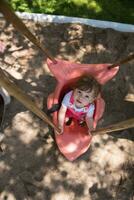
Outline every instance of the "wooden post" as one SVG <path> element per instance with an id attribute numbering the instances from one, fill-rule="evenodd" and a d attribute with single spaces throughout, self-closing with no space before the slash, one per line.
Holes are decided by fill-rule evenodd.
<path id="1" fill-rule="evenodd" d="M 12 23 L 15 28 L 22 34 L 27 38 L 35 45 L 47 55 L 47 57 L 55 63 L 56 63 L 56 61 L 48 51 L 40 42 L 29 30 L 22 21 L 13 11 L 5 0 L 0 0 L 0 12 L 3 13 L 3 14 L 8 22 Z"/>
<path id="2" fill-rule="evenodd" d="M 104 128 L 100 128 L 96 130 L 91 132 L 93 135 L 100 135 L 108 133 L 117 131 L 126 129 L 134 127 L 134 118 L 132 118 L 127 120 L 114 124 L 110 125 Z"/>
<path id="3" fill-rule="evenodd" d="M 60 131 L 52 122 L 45 113 L 36 106 L 35 102 L 32 101 L 29 96 L 22 91 L 18 86 L 11 81 L 10 81 L 1 68 L 0 69 L 0 85 L 6 89 L 9 93 L 9 94 L 13 96 L 19 101 L 26 107 L 40 118 L 48 124 L 58 132 L 60 132 Z M 8 74 L 7 71 L 6 74 Z M 12 75 L 8 76 L 11 77 L 11 76 Z"/>

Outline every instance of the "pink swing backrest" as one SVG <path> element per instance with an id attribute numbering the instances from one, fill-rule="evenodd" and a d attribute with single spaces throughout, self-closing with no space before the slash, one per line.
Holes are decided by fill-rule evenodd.
<path id="1" fill-rule="evenodd" d="M 49 107 L 50 105 L 59 103 L 59 99 L 61 95 L 61 92 L 67 87 L 81 77 L 82 75 L 87 74 L 91 75 L 102 85 L 103 85 L 114 77 L 117 73 L 119 69 L 119 67 L 118 66 L 109 70 L 108 67 L 111 64 L 84 64 L 74 63 L 69 61 L 61 60 L 55 60 L 58 62 L 54 63 L 49 59 L 47 59 L 47 64 L 50 70 L 57 80 L 58 82 L 54 92 L 49 99 Z M 96 101 L 96 109 L 94 117 L 94 127 L 96 127 L 97 122 L 101 117 L 104 111 L 105 105 L 105 103 L 101 96 L 101 94 Z"/>
<path id="2" fill-rule="evenodd" d="M 84 74 L 89 74 L 93 76 L 99 83 L 103 85 L 104 84 L 108 81 L 112 79 L 117 73 L 119 69 L 119 66 L 116 67 L 109 70 L 108 67 L 111 64 L 84 64 L 74 63 L 69 61 L 61 60 L 57 59 L 56 61 L 58 62 L 54 63 L 49 59 L 47 59 L 47 64 L 50 70 L 53 74 L 59 83 L 60 81 L 61 85 L 62 83 L 66 84 L 65 83 L 71 80 L 79 77 L 83 75 Z"/>

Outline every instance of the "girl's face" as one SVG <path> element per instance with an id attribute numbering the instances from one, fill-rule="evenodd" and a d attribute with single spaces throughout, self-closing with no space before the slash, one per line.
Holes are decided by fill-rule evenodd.
<path id="1" fill-rule="evenodd" d="M 79 89 L 75 89 L 73 94 L 74 96 L 74 103 L 76 107 L 81 108 L 87 106 L 88 104 L 93 102 L 94 100 L 93 96 L 93 92 L 83 91 Z"/>

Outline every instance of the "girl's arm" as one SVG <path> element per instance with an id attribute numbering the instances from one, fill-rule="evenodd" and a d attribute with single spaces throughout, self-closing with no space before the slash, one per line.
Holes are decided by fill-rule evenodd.
<path id="1" fill-rule="evenodd" d="M 59 112 L 58 113 L 58 125 L 61 130 L 60 134 L 61 133 L 63 132 L 64 123 L 65 117 L 65 116 L 67 108 L 68 107 L 66 107 L 62 105 L 60 108 Z"/>
<path id="2" fill-rule="evenodd" d="M 90 133 L 93 130 L 95 129 L 93 128 L 93 118 L 92 117 L 88 117 L 88 116 L 86 117 L 86 123 Z M 90 134 L 91 134 L 91 133 Z"/>
<path id="3" fill-rule="evenodd" d="M 87 126 L 89 130 L 89 134 L 91 134 L 91 131 L 94 130 L 93 123 L 93 116 L 95 108 L 94 103 L 90 105 L 87 115 L 86 114 L 86 119 L 85 119 Z"/>

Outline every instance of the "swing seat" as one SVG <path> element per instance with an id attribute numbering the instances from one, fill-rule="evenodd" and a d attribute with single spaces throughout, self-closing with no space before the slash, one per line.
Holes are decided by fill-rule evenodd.
<path id="1" fill-rule="evenodd" d="M 57 84 L 55 89 L 54 92 L 49 95 L 47 100 L 47 104 L 48 110 L 52 110 L 54 111 L 54 108 L 56 108 L 60 107 L 62 99 L 66 93 L 67 92 L 71 89 L 69 85 L 73 85 L 82 75 L 88 74 L 91 75 L 102 85 L 104 84 L 115 76 L 118 71 L 119 67 L 113 68 L 109 70 L 108 68 L 109 64 L 80 64 L 62 60 L 55 60 L 58 62 L 54 63 L 49 59 L 48 58 L 47 63 L 47 64 L 50 70 L 53 74 L 57 80 Z M 65 123 L 64 126 L 63 133 L 59 135 L 55 133 L 55 139 L 57 144 L 60 151 L 68 160 L 72 161 L 74 160 L 87 151 L 90 145 L 92 139 L 92 135 L 88 133 L 88 129 L 86 125 L 82 127 L 78 124 L 77 120 L 73 119 L 72 123 L 68 126 Z M 105 103 L 100 93 L 95 103 L 95 110 L 93 119 L 94 119 L 93 123 L 93 127 L 96 128 L 98 120 L 102 117 L 104 111 L 105 105 Z M 58 111 L 52 113 L 53 122 L 57 127 L 58 123 Z"/>

